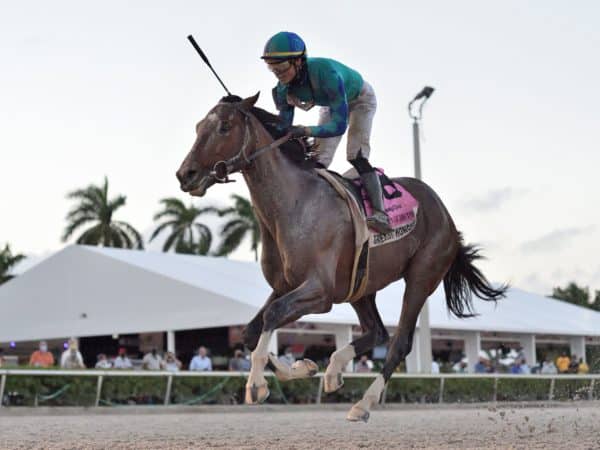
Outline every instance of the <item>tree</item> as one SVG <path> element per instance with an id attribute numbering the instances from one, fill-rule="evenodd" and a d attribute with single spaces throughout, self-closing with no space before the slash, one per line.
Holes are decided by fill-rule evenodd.
<path id="1" fill-rule="evenodd" d="M 204 224 L 196 221 L 199 216 L 206 213 L 216 213 L 217 209 L 213 207 L 197 208 L 191 204 L 188 208 L 181 200 L 174 198 L 164 198 L 159 202 L 163 205 L 163 209 L 153 216 L 155 221 L 164 220 L 154 231 L 150 238 L 150 242 L 168 227 L 170 229 L 170 233 L 163 246 L 163 251 L 167 252 L 174 246 L 175 252 L 181 253 L 205 255 L 209 253 L 212 242 L 212 234 L 210 228 Z"/>
<path id="2" fill-rule="evenodd" d="M 258 246 L 260 243 L 260 231 L 258 222 L 254 214 L 251 202 L 247 199 L 234 193 L 231 197 L 234 201 L 234 206 L 229 208 L 222 209 L 218 211 L 219 215 L 232 218 L 223 227 L 221 231 L 221 235 L 223 239 L 216 253 L 217 256 L 221 256 L 228 255 L 238 248 L 241 243 L 246 236 L 250 234 L 251 244 L 251 248 L 254 252 L 255 256 L 255 260 L 258 260 Z"/>
<path id="3" fill-rule="evenodd" d="M 583 288 L 578 286 L 575 282 L 570 282 L 565 288 L 557 287 L 553 288 L 553 291 L 551 297 L 571 303 L 576 305 L 590 308 L 592 307 L 589 301 L 590 296 L 588 287 Z"/>
<path id="4" fill-rule="evenodd" d="M 9 274 L 12 267 L 25 258 L 25 255 L 19 254 L 13 254 L 8 243 L 4 246 L 4 249 L 0 251 L 0 284 L 1 284 L 13 278 L 15 276 Z"/>
<path id="5" fill-rule="evenodd" d="M 136 229 L 126 222 L 113 220 L 113 214 L 126 203 L 126 197 L 122 195 L 108 199 L 108 181 L 105 176 L 103 186 L 91 185 L 84 189 L 78 189 L 67 194 L 67 198 L 77 201 L 76 205 L 70 210 L 66 217 L 68 223 L 62 237 L 63 242 L 67 241 L 76 231 L 85 225 L 91 224 L 91 227 L 84 231 L 77 239 L 76 244 L 99 245 L 107 247 L 143 249 L 143 240 L 140 234 Z"/>
<path id="6" fill-rule="evenodd" d="M 596 290 L 593 302 L 592 302 L 590 307 L 595 310 L 598 311 L 600 311 L 600 290 Z"/>

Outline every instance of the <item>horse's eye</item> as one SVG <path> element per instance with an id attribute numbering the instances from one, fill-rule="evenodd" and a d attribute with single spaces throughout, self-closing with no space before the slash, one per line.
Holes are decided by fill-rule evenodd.
<path id="1" fill-rule="evenodd" d="M 230 122 L 222 121 L 219 128 L 219 133 L 221 134 L 225 134 L 231 130 L 232 126 Z"/>

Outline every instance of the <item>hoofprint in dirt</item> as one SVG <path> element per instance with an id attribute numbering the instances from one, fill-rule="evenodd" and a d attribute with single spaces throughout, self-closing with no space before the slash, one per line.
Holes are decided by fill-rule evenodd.
<path id="1" fill-rule="evenodd" d="M 265 408 L 237 407 L 200 407 L 196 409 L 153 410 L 150 414 L 140 409 L 113 411 L 104 409 L 99 413 L 79 410 L 75 413 L 64 410 L 42 414 L 33 410 L 4 410 L 0 416 L 0 448 L 20 449 L 39 448 L 49 449 L 94 448 L 128 449 L 203 448 L 284 448 L 289 449 L 340 448 L 486 448 L 556 448 L 583 449 L 600 448 L 600 410 L 598 401 L 545 407 L 519 406 L 515 405 L 475 407 L 445 406 L 410 407 L 398 408 L 389 405 L 379 410 L 369 423 L 348 423 L 339 414 L 340 405 L 315 407 L 271 406 Z"/>

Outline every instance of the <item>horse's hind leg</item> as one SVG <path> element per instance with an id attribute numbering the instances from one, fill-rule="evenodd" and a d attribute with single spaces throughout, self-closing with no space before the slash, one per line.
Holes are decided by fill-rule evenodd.
<path id="1" fill-rule="evenodd" d="M 352 421 L 367 421 L 372 407 L 379 402 L 383 389 L 398 365 L 412 350 L 413 337 L 418 316 L 425 302 L 442 280 L 454 256 L 452 249 L 447 246 L 443 249 L 433 246 L 428 249 L 423 249 L 420 254 L 415 255 L 405 277 L 406 286 L 403 300 L 403 304 L 399 324 L 391 342 L 383 369 L 365 393 L 362 399 L 352 407 L 346 419 Z"/>
<path id="2" fill-rule="evenodd" d="M 375 300 L 376 294 L 371 294 L 351 303 L 358 316 L 364 334 L 347 345 L 335 351 L 331 356 L 330 361 L 324 376 L 324 391 L 328 393 L 338 390 L 343 384 L 342 371 L 349 361 L 355 357 L 364 353 L 370 350 L 377 345 L 385 344 L 389 338 L 387 331 L 384 326 L 376 307 Z"/>

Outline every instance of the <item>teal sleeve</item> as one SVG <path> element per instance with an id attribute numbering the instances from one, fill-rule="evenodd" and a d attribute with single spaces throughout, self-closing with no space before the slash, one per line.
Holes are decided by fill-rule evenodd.
<path id="1" fill-rule="evenodd" d="M 319 126 L 313 126 L 309 127 L 312 136 L 324 138 L 343 135 L 347 128 L 349 112 L 346 92 L 342 76 L 334 68 L 330 68 L 320 73 L 320 88 L 327 99 L 331 119 L 329 122 Z"/>
<path id="2" fill-rule="evenodd" d="M 282 88 L 279 85 L 274 88 L 272 92 L 273 98 L 275 105 L 279 112 L 279 116 L 280 122 L 278 128 L 283 131 L 288 129 L 292 125 L 294 116 L 294 106 L 287 104 L 287 99 L 286 90 Z"/>

